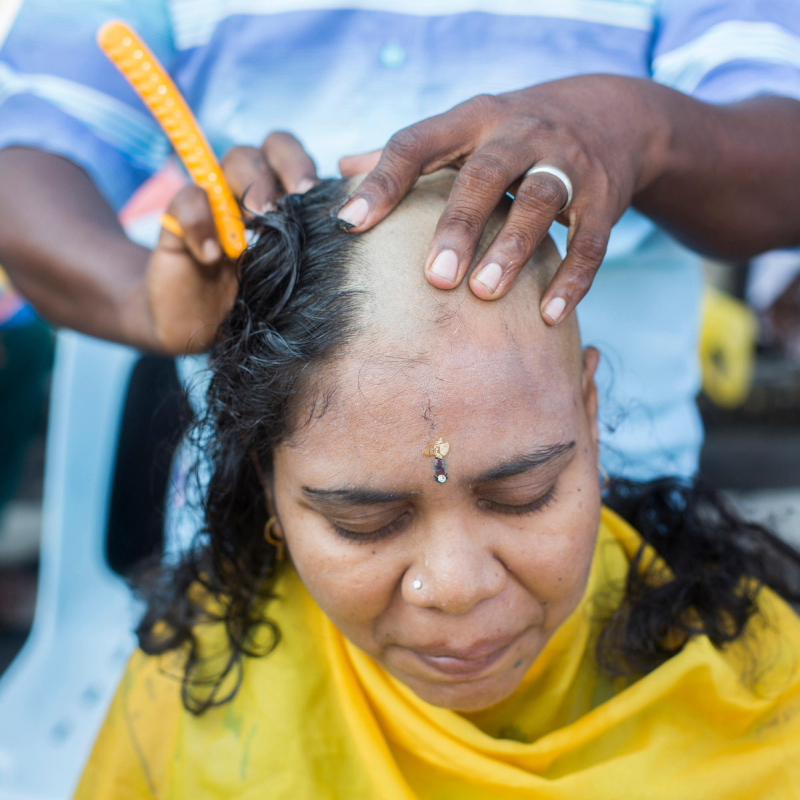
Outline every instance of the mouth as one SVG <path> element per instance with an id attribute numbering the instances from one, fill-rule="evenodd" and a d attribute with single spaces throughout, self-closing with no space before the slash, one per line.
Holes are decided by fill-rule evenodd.
<path id="1" fill-rule="evenodd" d="M 417 659 L 440 674 L 463 679 L 472 679 L 479 678 L 504 657 L 523 633 L 516 633 L 511 636 L 459 650 L 445 648 L 411 649 Z"/>

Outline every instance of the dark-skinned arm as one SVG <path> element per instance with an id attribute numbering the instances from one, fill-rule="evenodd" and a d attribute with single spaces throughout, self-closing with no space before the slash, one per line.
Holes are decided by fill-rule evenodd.
<path id="1" fill-rule="evenodd" d="M 53 154 L 22 147 L 10 147 L 0 152 L 0 261 L 19 290 L 47 321 L 95 336 L 149 350 L 174 354 L 202 351 L 212 343 L 218 325 L 235 298 L 237 282 L 233 263 L 224 258 L 207 196 L 201 188 L 189 184 L 177 193 L 166 210 L 181 223 L 183 238 L 164 230 L 152 252 L 128 239 L 114 213 L 87 174 L 72 162 Z M 288 191 L 303 191 L 318 181 L 313 162 L 293 135 L 273 132 L 260 147 L 232 147 L 222 164 L 227 182 L 248 207 L 260 212 Z"/>
<path id="2" fill-rule="evenodd" d="M 148 349 L 159 349 L 155 339 L 145 290 L 144 277 L 150 252 L 127 238 L 112 209 L 83 170 L 68 160 L 46 152 L 18 147 L 0 150 L 0 262 L 20 292 L 27 297 L 40 314 L 53 323 L 74 328 L 88 334 Z"/>
<path id="3" fill-rule="evenodd" d="M 659 87 L 665 94 L 665 104 L 672 105 L 672 134 L 657 175 L 633 197 L 633 206 L 656 222 L 689 247 L 711 257 L 740 261 L 766 251 L 800 244 L 800 102 L 790 98 L 765 95 L 732 105 L 714 105 L 703 103 L 671 90 Z"/>
<path id="4" fill-rule="evenodd" d="M 382 151 L 342 159 L 340 166 L 345 176 L 371 171 L 339 214 L 359 232 L 372 227 L 395 207 L 419 176 L 449 165 L 461 169 L 438 227 L 424 268 L 429 281 L 441 289 L 453 288 L 466 276 L 488 217 L 507 189 L 516 196 L 506 223 L 472 271 L 469 285 L 477 296 L 487 300 L 502 297 L 556 219 L 569 227 L 567 256 L 542 299 L 543 318 L 552 325 L 565 317 L 588 291 L 605 254 L 611 229 L 630 204 L 701 253 L 739 259 L 770 249 L 800 244 L 800 102 L 785 97 L 764 96 L 732 105 L 710 105 L 648 80 L 606 75 L 588 75 L 564 79 L 497 96 L 481 96 L 396 133 Z M 543 172 L 520 179 L 536 163 L 554 165 L 569 175 L 575 191 L 571 204 L 561 212 L 568 195 L 562 182 Z"/>

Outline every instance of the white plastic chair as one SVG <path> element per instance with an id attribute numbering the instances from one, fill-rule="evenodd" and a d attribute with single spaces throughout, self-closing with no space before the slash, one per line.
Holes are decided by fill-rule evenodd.
<path id="1" fill-rule="evenodd" d="M 46 457 L 40 576 L 33 627 L 25 645 L 0 681 L 0 800 L 64 800 L 71 797 L 134 643 L 133 629 L 139 608 L 124 582 L 106 564 L 105 545 L 111 483 L 114 470 L 118 433 L 128 382 L 139 355 L 135 350 L 70 332 L 59 333 L 52 386 Z"/>

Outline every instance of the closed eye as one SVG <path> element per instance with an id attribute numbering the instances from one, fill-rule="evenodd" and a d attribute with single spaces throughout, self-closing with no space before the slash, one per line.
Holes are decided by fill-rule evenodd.
<path id="1" fill-rule="evenodd" d="M 544 494 L 534 500 L 522 505 L 517 505 L 503 504 L 484 498 L 478 501 L 479 507 L 484 510 L 494 513 L 516 515 L 520 516 L 534 513 L 541 510 L 546 507 L 554 500 L 556 492 L 556 485 L 554 482 Z"/>
<path id="2" fill-rule="evenodd" d="M 356 531 L 331 522 L 332 527 L 336 534 L 350 541 L 360 544 L 371 544 L 388 538 L 406 528 L 411 523 L 412 513 L 406 511 L 386 525 L 371 531 Z M 545 508 L 554 500 L 557 491 L 555 482 L 544 494 L 534 500 L 522 505 L 503 504 L 482 497 L 478 502 L 480 509 L 494 513 L 521 516 L 534 513 Z"/>
<path id="3" fill-rule="evenodd" d="M 387 538 L 391 536 L 407 526 L 411 520 L 411 513 L 407 511 L 387 524 L 375 530 L 366 532 L 350 530 L 335 523 L 331 522 L 333 529 L 339 536 L 359 544 L 370 544 Z"/>

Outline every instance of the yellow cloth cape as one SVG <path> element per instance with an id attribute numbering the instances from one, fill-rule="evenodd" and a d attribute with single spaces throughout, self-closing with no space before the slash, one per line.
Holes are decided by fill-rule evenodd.
<path id="1" fill-rule="evenodd" d="M 75 795 L 82 800 L 176 799 L 307 800 L 326 798 L 407 800 L 548 799 L 745 800 L 800 797 L 800 621 L 790 607 L 767 589 L 760 593 L 761 616 L 751 621 L 749 635 L 721 653 L 703 636 L 692 640 L 682 652 L 640 680 L 619 686 L 598 676 L 591 649 L 597 626 L 594 599 L 620 585 L 641 539 L 622 520 L 604 508 L 595 556 L 584 600 L 551 639 L 517 691 L 506 702 L 469 718 L 425 703 L 341 637 L 289 569 L 276 587 L 281 599 L 272 602 L 268 615 L 278 623 L 284 637 L 273 654 L 247 660 L 241 689 L 230 703 L 195 717 L 181 707 L 176 664 L 136 653 L 131 660 Z M 218 624 L 202 634 L 214 647 L 225 644 Z"/>

